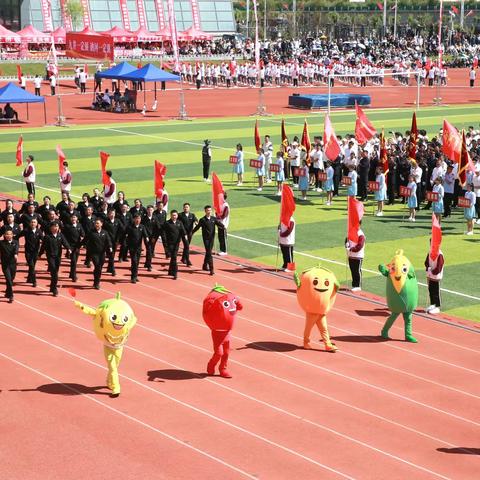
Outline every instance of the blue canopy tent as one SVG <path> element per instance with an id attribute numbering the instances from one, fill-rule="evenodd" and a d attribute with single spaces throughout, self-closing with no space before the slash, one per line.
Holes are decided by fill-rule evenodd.
<path id="1" fill-rule="evenodd" d="M 44 110 L 45 124 L 46 122 L 46 115 L 45 98 L 41 96 L 36 96 L 29 92 L 23 89 L 11 82 L 0 89 L 0 104 L 4 104 L 21 103 L 27 104 L 27 119 L 29 118 L 28 113 L 28 103 L 44 103 Z"/>
<path id="2" fill-rule="evenodd" d="M 123 75 L 131 73 L 137 70 L 137 68 L 127 62 L 123 62 L 110 68 L 102 72 L 100 72 L 96 75 L 100 78 L 113 79 L 122 79 Z"/>

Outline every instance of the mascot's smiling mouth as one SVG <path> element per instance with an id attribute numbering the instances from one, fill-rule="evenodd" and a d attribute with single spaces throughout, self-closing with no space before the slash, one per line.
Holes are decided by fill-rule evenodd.
<path id="1" fill-rule="evenodd" d="M 399 277 L 395 276 L 395 280 L 398 281 L 402 280 L 401 279 L 401 276 L 397 276 Z"/>
<path id="2" fill-rule="evenodd" d="M 118 324 L 112 323 L 114 329 L 116 330 L 120 330 L 122 329 L 124 325 L 120 325 Z"/>
<path id="3" fill-rule="evenodd" d="M 322 293 L 328 291 L 328 287 L 327 289 L 322 289 L 316 288 L 314 287 L 315 290 Z"/>
<path id="4" fill-rule="evenodd" d="M 229 312 L 236 312 L 237 309 L 236 308 L 233 308 L 229 309 Z"/>

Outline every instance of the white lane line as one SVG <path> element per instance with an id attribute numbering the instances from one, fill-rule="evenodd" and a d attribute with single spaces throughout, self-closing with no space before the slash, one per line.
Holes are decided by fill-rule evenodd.
<path id="1" fill-rule="evenodd" d="M 77 390 L 72 386 L 64 384 L 57 379 L 5 354 L 0 351 L 0 356 L 52 382 L 60 384 L 64 387 L 101 406 L 115 413 L 154 432 L 159 434 L 174 442 L 214 461 L 244 476 L 253 480 L 258 480 L 256 476 L 250 474 L 231 464 L 230 464 L 215 456 L 173 436 L 135 417 L 113 407 L 88 394 L 85 394 Z"/>
<path id="2" fill-rule="evenodd" d="M 254 438 L 314 465 L 348 479 L 353 480 L 355 479 L 333 468 L 319 462 L 311 458 L 263 436 L 233 423 L 220 417 L 218 417 L 204 410 L 151 387 L 133 378 L 123 374 L 118 375 L 127 380 L 140 387 L 150 391 L 167 399 L 183 407 L 193 411 L 208 418 Z M 82 356 L 42 338 L 0 320 L 1 324 L 51 347 L 99 368 L 105 371 L 105 367 L 87 358 Z M 28 306 L 30 308 L 44 314 L 41 310 Z M 432 473 L 440 478 L 447 478 L 433 472 Z"/>

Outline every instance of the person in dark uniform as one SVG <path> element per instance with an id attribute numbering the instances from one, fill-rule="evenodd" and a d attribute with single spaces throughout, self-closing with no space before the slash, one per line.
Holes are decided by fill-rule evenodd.
<path id="1" fill-rule="evenodd" d="M 152 261 L 155 244 L 153 240 L 154 233 L 159 230 L 157 223 L 157 218 L 153 215 L 154 209 L 153 205 L 148 205 L 146 211 L 147 211 L 146 215 L 142 219 L 142 224 L 144 225 L 148 239 L 148 242 L 145 243 L 146 253 L 145 265 L 144 266 L 149 272 L 152 271 Z"/>
<path id="2" fill-rule="evenodd" d="M 80 217 L 80 213 L 75 207 L 75 202 L 71 201 L 70 200 L 67 209 L 62 209 L 61 211 L 59 210 L 60 221 L 61 221 L 63 225 L 67 225 L 67 224 L 71 223 L 71 216 L 76 215 L 78 219 Z"/>
<path id="3" fill-rule="evenodd" d="M 156 219 L 156 225 L 157 229 L 154 233 L 154 237 L 152 241 L 154 248 L 159 238 L 161 238 L 162 243 L 164 250 L 166 259 L 168 259 L 169 255 L 166 240 L 165 232 L 163 226 L 167 220 L 166 216 L 166 212 L 164 209 L 164 205 L 162 201 L 158 201 L 156 204 L 156 210 L 154 211 L 154 215 Z"/>
<path id="4" fill-rule="evenodd" d="M 162 226 L 165 233 L 170 260 L 168 274 L 169 275 L 173 276 L 173 279 L 177 279 L 178 267 L 177 262 L 177 258 L 180 241 L 188 242 L 186 232 L 183 224 L 178 217 L 178 211 L 172 210 L 170 215 L 170 219 Z"/>
<path id="5" fill-rule="evenodd" d="M 79 221 L 78 214 L 73 214 L 70 218 L 68 223 L 65 224 L 63 232 L 64 235 L 71 248 L 70 259 L 70 270 L 69 277 L 73 282 L 77 282 L 77 274 L 76 270 L 80 249 L 83 243 L 85 237 L 85 233 L 83 228 Z"/>
<path id="6" fill-rule="evenodd" d="M 334 171 L 333 181 L 334 185 L 333 195 L 338 197 L 339 191 L 339 186 L 341 181 L 342 175 L 342 164 L 339 158 L 337 156 L 337 159 L 331 162 L 331 165 Z"/>
<path id="7" fill-rule="evenodd" d="M 104 200 L 101 196 L 98 187 L 93 190 L 94 195 L 93 196 L 89 198 L 89 200 L 92 204 L 94 209 L 94 213 L 101 209 L 100 208 L 101 204 Z"/>
<path id="8" fill-rule="evenodd" d="M 210 276 L 214 274 L 214 269 L 212 251 L 214 246 L 216 226 L 220 229 L 224 228 L 222 222 L 212 215 L 212 209 L 210 205 L 206 205 L 204 208 L 205 216 L 200 219 L 199 222 L 193 230 L 192 235 L 201 228 L 202 230 L 202 237 L 205 249 L 205 255 L 202 270 L 210 272 Z"/>
<path id="9" fill-rule="evenodd" d="M 43 222 L 47 221 L 49 211 L 54 210 L 55 210 L 55 206 L 51 204 L 51 199 L 48 195 L 43 198 L 43 204 L 38 207 L 37 212 L 42 218 Z"/>
<path id="10" fill-rule="evenodd" d="M 179 215 L 179 219 L 182 223 L 185 229 L 186 233 L 186 241 L 182 237 L 183 245 L 183 249 L 181 262 L 189 266 L 193 265 L 192 264 L 189 259 L 189 246 L 192 238 L 193 232 L 194 227 L 198 224 L 198 220 L 195 214 L 190 211 L 190 203 L 184 203 L 183 207 L 183 211 Z"/>
<path id="11" fill-rule="evenodd" d="M 96 211 L 95 216 L 100 219 L 101 219 L 104 224 L 107 219 L 108 219 L 108 214 L 109 208 L 107 202 L 102 202 L 100 205 L 99 209 Z"/>
<path id="12" fill-rule="evenodd" d="M 141 200 L 137 198 L 137 199 L 134 200 L 134 206 L 130 208 L 130 213 L 132 216 L 132 218 L 135 214 L 139 214 L 142 218 L 146 215 L 146 210 L 144 206 L 143 205 Z"/>
<path id="13" fill-rule="evenodd" d="M 35 219 L 39 223 L 39 225 L 42 220 L 40 215 L 35 212 L 35 206 L 31 204 L 27 207 L 27 211 L 21 215 L 20 220 L 23 229 L 28 228 L 30 224 L 31 220 Z"/>
<path id="14" fill-rule="evenodd" d="M 93 206 L 87 206 L 85 216 L 83 216 L 81 221 L 84 232 L 86 237 L 88 237 L 89 233 L 94 230 L 96 217 L 93 212 Z M 90 262 L 91 260 L 87 251 L 85 258 L 84 264 L 88 269 L 90 266 Z"/>
<path id="15" fill-rule="evenodd" d="M 33 193 L 29 193 L 26 201 L 23 203 L 21 208 L 19 212 L 20 215 L 25 213 L 28 211 L 28 207 L 31 205 L 35 206 L 34 207 L 34 211 L 36 211 L 39 207 L 38 202 L 35 201 Z"/>
<path id="16" fill-rule="evenodd" d="M 94 266 L 94 288 L 98 290 L 100 288 L 100 284 L 102 269 L 105 262 L 105 256 L 108 252 L 110 254 L 112 250 L 110 236 L 103 228 L 103 221 L 98 217 L 95 221 L 95 228 L 87 234 L 85 243 L 87 252 L 87 254 L 92 261 Z"/>
<path id="17" fill-rule="evenodd" d="M 18 222 L 19 215 L 17 211 L 14 207 L 14 203 L 11 199 L 7 199 L 5 202 L 5 209 L 1 212 L 0 216 L 0 220 L 4 223 L 6 223 L 8 214 L 13 214 L 14 218 L 14 222 Z"/>
<path id="18" fill-rule="evenodd" d="M 211 146 L 210 148 L 211 143 L 210 140 L 206 139 L 205 141 L 204 139 L 204 145 L 202 148 L 202 155 L 203 173 L 203 177 L 205 182 L 208 182 L 209 177 L 209 173 L 212 156 L 211 155 Z"/>
<path id="19" fill-rule="evenodd" d="M 357 170 L 358 172 L 358 177 L 357 181 L 358 189 L 358 195 L 361 201 L 366 201 L 367 197 L 368 183 L 368 175 L 370 166 L 370 162 L 367 151 L 363 150 L 361 154 Z"/>
<path id="20" fill-rule="evenodd" d="M 37 286 L 35 268 L 44 235 L 42 231 L 39 227 L 39 223 L 37 219 L 33 218 L 28 226 L 19 234 L 25 238 L 24 251 L 25 249 L 25 256 L 28 267 L 27 283 L 32 283 L 33 288 Z"/>
<path id="21" fill-rule="evenodd" d="M 131 259 L 131 283 L 137 283 L 138 279 L 138 269 L 142 248 L 142 242 L 148 242 L 149 240 L 144 225 L 141 224 L 141 215 L 137 213 L 133 218 L 133 224 L 128 227 L 126 231 L 126 241 Z"/>
<path id="22" fill-rule="evenodd" d="M 119 249 L 119 255 L 118 262 L 127 261 L 128 249 L 126 241 L 126 232 L 128 227 L 132 224 L 133 220 L 132 216 L 129 211 L 129 207 L 128 204 L 123 204 L 120 209 L 120 214 L 118 215 L 118 219 L 121 224 L 121 229 L 119 241 L 120 248 Z"/>
<path id="23" fill-rule="evenodd" d="M 111 251 L 108 255 L 108 263 L 107 272 L 112 274 L 112 276 L 116 276 L 115 265 L 115 256 L 116 250 L 120 240 L 123 230 L 122 224 L 116 217 L 116 212 L 113 208 L 109 210 L 107 219 L 103 225 L 104 230 L 109 234 L 111 243 Z"/>
<path id="24" fill-rule="evenodd" d="M 56 209 L 61 219 L 62 216 L 64 211 L 67 211 L 69 208 L 69 204 L 70 200 L 69 196 L 67 192 L 64 192 L 60 195 L 62 196 L 62 200 L 56 205 Z"/>
<path id="25" fill-rule="evenodd" d="M 62 253 L 62 247 L 70 251 L 71 247 L 63 235 L 59 230 L 59 221 L 53 221 L 49 227 L 49 232 L 44 237 L 41 249 L 40 248 L 39 257 L 41 257 L 43 253 L 46 253 L 48 268 L 51 280 L 50 285 L 50 291 L 55 297 L 58 296 L 58 291 L 57 287 L 58 283 L 58 274 L 60 266 Z"/>
<path id="26" fill-rule="evenodd" d="M 16 273 L 19 246 L 18 245 L 18 241 L 13 238 L 13 233 L 11 230 L 7 230 L 4 234 L 4 239 L 0 243 L 0 258 L 2 270 L 5 277 L 6 287 L 5 297 L 7 298 L 9 303 L 12 303 L 14 298 L 13 289 L 13 283 Z"/>
<path id="27" fill-rule="evenodd" d="M 6 218 L 6 220 L 4 224 L 0 229 L 0 236 L 4 235 L 6 231 L 10 231 L 9 230 L 13 232 L 13 239 L 18 240 L 21 230 L 20 225 L 15 222 L 15 217 L 13 213 L 9 213 Z"/>
<path id="28" fill-rule="evenodd" d="M 122 205 L 126 204 L 129 209 L 129 205 L 128 202 L 125 198 L 125 195 L 123 191 L 119 191 L 118 194 L 118 198 L 113 204 L 113 208 L 116 210 L 117 216 L 121 213 L 122 209 Z"/>
<path id="29" fill-rule="evenodd" d="M 90 201 L 89 196 L 86 192 L 82 195 L 82 199 L 77 205 L 77 210 L 79 211 L 81 219 L 80 217 L 80 221 L 86 214 L 87 207 L 91 205 L 93 209 L 93 205 Z"/>

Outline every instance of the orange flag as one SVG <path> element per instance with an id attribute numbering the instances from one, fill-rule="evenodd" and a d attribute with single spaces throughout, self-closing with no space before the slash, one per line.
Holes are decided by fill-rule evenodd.
<path id="1" fill-rule="evenodd" d="M 66 157 L 62 150 L 60 145 L 57 145 L 56 150 L 58 156 L 58 160 L 59 172 L 60 176 L 63 174 L 64 170 L 63 162 L 66 160 Z"/>
<path id="2" fill-rule="evenodd" d="M 101 166 L 102 178 L 102 184 L 105 185 L 110 185 L 110 179 L 106 174 L 106 165 L 110 156 L 111 155 L 103 151 L 100 151 Z"/>
<path id="3" fill-rule="evenodd" d="M 471 159 L 469 152 L 467 148 L 466 143 L 465 131 L 462 129 L 462 142 L 461 151 L 458 168 L 458 176 L 459 182 L 463 188 L 467 181 L 467 171 L 475 171 L 475 167 Z"/>
<path id="4" fill-rule="evenodd" d="M 384 129 L 382 127 L 382 131 L 380 139 L 380 157 L 379 162 L 383 169 L 386 178 L 389 171 L 389 166 L 387 150 L 386 146 L 386 142 L 384 133 Z"/>
<path id="5" fill-rule="evenodd" d="M 417 147 L 418 135 L 418 131 L 416 117 L 416 112 L 414 112 L 412 118 L 412 122 L 410 132 L 409 144 L 408 149 L 408 158 L 411 160 L 416 160 Z"/>
<path id="6" fill-rule="evenodd" d="M 284 225 L 285 227 L 289 228 L 291 218 L 296 208 L 294 195 L 292 190 L 290 186 L 284 185 L 282 189 L 281 202 L 280 223 Z"/>
<path id="7" fill-rule="evenodd" d="M 340 154 L 341 150 L 334 130 L 332 125 L 328 113 L 325 117 L 324 128 L 324 151 L 327 158 L 332 161 L 335 161 Z"/>
<path id="8" fill-rule="evenodd" d="M 459 133 L 456 128 L 452 125 L 445 119 L 443 123 L 442 148 L 442 152 L 450 159 L 457 163 L 460 161 L 460 158 L 462 146 L 462 141 Z"/>
<path id="9" fill-rule="evenodd" d="M 432 214 L 432 227 L 431 234 L 430 257 L 435 261 L 438 257 L 442 240 L 442 230 L 438 219 L 435 214 Z"/>
<path id="10" fill-rule="evenodd" d="M 23 137 L 24 136 L 20 135 L 18 141 L 16 151 L 16 166 L 22 166 L 23 164 Z"/>
<path id="11" fill-rule="evenodd" d="M 261 147 L 261 141 L 258 124 L 258 118 L 255 123 L 255 127 L 254 136 L 255 145 L 257 152 L 258 152 Z"/>
<path id="12" fill-rule="evenodd" d="M 306 151 L 306 155 L 307 163 L 309 160 L 310 152 L 311 148 L 311 144 L 309 134 L 307 121 L 305 118 L 304 125 L 301 141 L 301 145 L 304 149 Z"/>
<path id="13" fill-rule="evenodd" d="M 17 64 L 16 66 L 17 72 L 17 76 L 19 84 L 21 82 L 21 78 L 23 74 L 22 72 L 21 65 Z"/>
<path id="14" fill-rule="evenodd" d="M 216 173 L 212 173 L 212 195 L 213 203 L 216 214 L 216 216 L 220 216 L 222 214 L 225 202 L 224 195 L 225 192 L 222 184 Z"/>
<path id="15" fill-rule="evenodd" d="M 355 136 L 359 144 L 364 144 L 373 137 L 376 133 L 375 129 L 361 108 L 360 108 L 356 102 L 356 115 Z"/>
<path id="16" fill-rule="evenodd" d="M 164 179 L 167 170 L 165 165 L 156 160 L 155 159 L 154 168 L 154 194 L 155 198 L 159 199 L 163 196 L 164 183 Z"/>
<path id="17" fill-rule="evenodd" d="M 348 217 L 347 236 L 349 240 L 355 243 L 358 242 L 358 231 L 360 227 L 360 222 L 364 214 L 364 207 L 363 203 L 352 196 L 348 196 Z"/>

